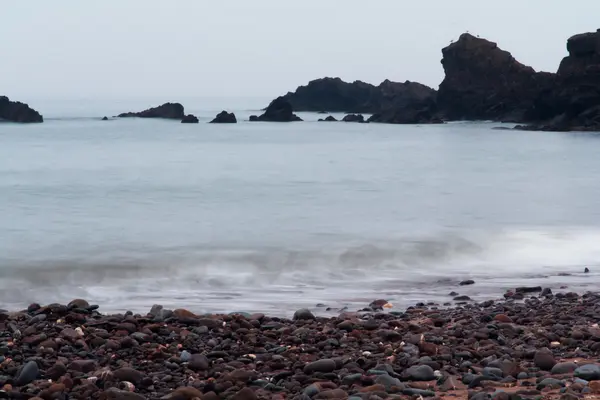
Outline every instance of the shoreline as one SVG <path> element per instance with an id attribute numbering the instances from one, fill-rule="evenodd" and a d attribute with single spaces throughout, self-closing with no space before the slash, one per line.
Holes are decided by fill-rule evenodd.
<path id="1" fill-rule="evenodd" d="M 98 307 L 77 299 L 67 305 L 31 306 L 25 311 L 0 312 L 0 398 L 71 399 L 234 399 L 238 400 L 302 398 L 313 399 L 350 398 L 354 399 L 426 397 L 488 399 L 488 395 L 500 391 L 494 398 L 503 399 L 517 393 L 523 398 L 577 398 L 583 393 L 600 392 L 600 366 L 580 367 L 597 360 L 600 349 L 600 294 L 545 293 L 522 291 L 525 300 L 488 301 L 441 309 L 420 305 L 399 312 L 389 308 L 386 300 L 373 301 L 369 312 L 342 312 L 338 317 L 316 317 L 308 310 L 298 310 L 292 319 L 270 317 L 263 314 L 197 315 L 185 309 L 166 310 L 157 305 L 147 314 L 100 314 Z"/>

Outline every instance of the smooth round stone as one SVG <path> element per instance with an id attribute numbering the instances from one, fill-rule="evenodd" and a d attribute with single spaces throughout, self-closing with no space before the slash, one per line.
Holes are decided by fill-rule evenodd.
<path id="1" fill-rule="evenodd" d="M 316 395 L 320 392 L 320 388 L 317 385 L 313 384 L 305 388 L 304 393 L 306 395 L 310 397 L 314 397 Z"/>
<path id="2" fill-rule="evenodd" d="M 69 308 L 80 308 L 84 309 L 89 307 L 89 303 L 85 300 L 81 299 L 74 299 L 66 306 Z"/>
<path id="3" fill-rule="evenodd" d="M 564 387 L 565 384 L 564 381 L 559 380 L 552 378 L 548 378 L 544 379 L 537 385 L 537 389 L 540 390 L 548 386 L 555 386 Z"/>
<path id="4" fill-rule="evenodd" d="M 336 367 L 335 361 L 331 359 L 321 359 L 323 360 L 318 360 L 308 364 L 304 368 L 304 374 L 309 375 L 316 372 L 327 373 L 335 371 Z"/>
<path id="5" fill-rule="evenodd" d="M 398 379 L 390 376 L 386 374 L 387 375 L 383 375 L 379 376 L 375 379 L 375 383 L 383 385 L 386 389 L 387 393 L 393 390 L 398 391 L 405 389 L 405 385 Z"/>
<path id="6" fill-rule="evenodd" d="M 524 372 L 520 372 L 517 376 L 517 379 L 521 380 L 528 379 L 529 377 L 528 373 Z"/>
<path id="7" fill-rule="evenodd" d="M 392 375 L 394 374 L 394 370 L 392 366 L 389 364 L 378 364 L 377 366 L 372 369 L 372 370 L 379 371 L 384 371 L 389 374 Z"/>
<path id="8" fill-rule="evenodd" d="M 208 369 L 209 369 L 210 363 L 207 357 L 203 354 L 193 354 L 191 357 L 188 365 L 190 369 L 198 371 L 204 371 Z"/>
<path id="9" fill-rule="evenodd" d="M 501 369 L 497 368 L 487 367 L 483 369 L 482 373 L 486 376 L 490 376 L 503 377 L 503 373 Z"/>
<path id="10" fill-rule="evenodd" d="M 350 386 L 354 383 L 360 381 L 362 378 L 362 374 L 358 373 L 354 374 L 350 374 L 345 376 L 342 380 L 342 384 Z"/>
<path id="11" fill-rule="evenodd" d="M 588 364 L 577 368 L 574 372 L 574 376 L 588 381 L 595 380 L 600 380 L 600 366 L 595 364 Z"/>
<path id="12" fill-rule="evenodd" d="M 38 366 L 35 361 L 29 361 L 19 370 L 15 379 L 15 386 L 23 386 L 28 384 L 35 380 L 38 376 L 40 371 Z"/>
<path id="13" fill-rule="evenodd" d="M 180 360 L 183 362 L 188 362 L 191 360 L 192 356 L 188 351 L 184 350 L 183 350 L 180 355 Z"/>
<path id="14" fill-rule="evenodd" d="M 558 363 L 553 366 L 551 370 L 551 374 L 556 375 L 560 375 L 573 373 L 578 367 L 578 365 L 574 363 L 570 362 L 566 362 L 562 363 Z"/>
<path id="15" fill-rule="evenodd" d="M 546 350 L 540 350 L 535 353 L 534 360 L 534 365 L 542 370 L 549 371 L 556 365 L 556 361 L 552 353 Z"/>
<path id="16" fill-rule="evenodd" d="M 465 384 L 469 385 L 478 375 L 472 373 L 468 373 L 463 375 L 462 380 L 463 384 Z"/>
<path id="17" fill-rule="evenodd" d="M 434 371 L 430 366 L 426 365 L 422 365 L 416 366 L 411 367 L 404 372 L 409 380 L 418 381 L 430 381 L 436 379 Z"/>
<path id="18" fill-rule="evenodd" d="M 294 313 L 293 320 L 313 320 L 317 318 L 314 315 L 310 310 L 306 309 L 301 309 L 299 310 L 298 310 Z"/>
<path id="19" fill-rule="evenodd" d="M 367 374 L 372 375 L 389 375 L 387 371 L 381 370 L 372 369 L 367 371 Z"/>

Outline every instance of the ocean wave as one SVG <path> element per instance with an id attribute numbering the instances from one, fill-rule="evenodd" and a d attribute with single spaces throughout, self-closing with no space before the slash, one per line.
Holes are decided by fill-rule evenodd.
<path id="1" fill-rule="evenodd" d="M 350 305 L 361 306 L 369 299 L 388 296 L 401 303 L 436 298 L 440 301 L 463 279 L 475 279 L 478 284 L 465 290 L 474 296 L 499 295 L 508 286 L 530 281 L 557 285 L 567 279 L 584 286 L 590 282 L 582 278 L 583 268 L 598 266 L 600 231 L 579 229 L 565 230 L 521 230 L 490 232 L 446 233 L 430 236 L 338 244 L 321 247 L 316 246 L 299 249 L 267 247 L 263 248 L 176 248 L 158 253 L 133 251 L 130 258 L 123 257 L 124 249 L 119 249 L 120 257 L 112 256 L 109 249 L 104 249 L 104 255 L 70 259 L 65 255 L 58 259 L 47 258 L 42 263 L 39 256 L 28 260 L 0 260 L 0 305 L 23 306 L 31 302 L 67 301 L 75 297 L 85 297 L 114 308 L 148 307 L 157 302 L 170 302 L 207 311 L 221 311 L 250 307 L 275 312 L 288 312 L 301 305 L 323 302 L 341 307 Z"/>

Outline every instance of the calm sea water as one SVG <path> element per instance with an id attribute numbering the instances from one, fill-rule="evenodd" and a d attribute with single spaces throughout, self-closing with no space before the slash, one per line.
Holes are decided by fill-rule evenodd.
<path id="1" fill-rule="evenodd" d="M 30 103 L 47 118 L 43 125 L 0 124 L 0 308 L 18 308 L 33 302 L 65 302 L 78 296 L 101 305 L 102 309 L 145 311 L 154 303 L 184 307 L 200 312 L 261 311 L 288 316 L 300 306 L 361 307 L 375 298 L 387 298 L 399 309 L 418 301 L 448 302 L 451 289 L 478 299 L 500 297 L 505 289 L 519 285 L 566 286 L 574 290 L 596 290 L 600 259 L 600 135 L 503 131 L 492 123 L 458 123 L 430 126 L 400 126 L 315 122 L 322 114 L 300 114 L 307 122 L 287 124 L 243 122 L 235 125 L 213 125 L 205 123 L 227 105 L 243 120 L 268 102 L 253 99 L 185 100 L 186 110 L 202 118 L 197 126 L 170 121 L 131 119 L 100 122 L 101 116 L 145 108 L 170 99 L 146 99 L 121 102 L 83 100 L 59 101 L 48 99 Z M 458 281 L 473 278 L 477 285 L 457 288 Z M 583 275 L 584 266 L 591 267 L 592 274 Z"/>

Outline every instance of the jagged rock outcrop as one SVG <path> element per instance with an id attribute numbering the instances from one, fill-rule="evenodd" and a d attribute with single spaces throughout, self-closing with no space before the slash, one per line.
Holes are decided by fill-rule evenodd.
<path id="1" fill-rule="evenodd" d="M 24 103 L 15 101 L 10 101 L 8 97 L 4 96 L 0 96 L 0 120 L 22 123 L 39 123 L 43 122 L 43 117 L 41 114 Z"/>
<path id="2" fill-rule="evenodd" d="M 117 116 L 122 118 L 126 117 L 152 118 L 175 119 L 182 120 L 185 116 L 184 109 L 183 105 L 179 103 L 165 103 L 165 104 L 139 112 L 129 112 L 120 114 Z"/>
<path id="3" fill-rule="evenodd" d="M 237 121 L 236 117 L 234 113 L 228 113 L 227 111 L 223 111 L 216 115 L 216 117 L 209 123 L 237 123 Z"/>
<path id="4" fill-rule="evenodd" d="M 409 85 L 404 84 L 402 96 L 393 96 L 393 101 L 389 104 L 383 104 L 380 111 L 373 114 L 367 122 L 399 124 L 442 123 L 441 119 L 437 114 L 437 92 L 427 86 L 416 83 Z M 382 85 L 388 82 L 387 86 L 398 85 L 392 82 L 386 81 Z M 400 93 L 400 89 L 392 90 L 392 92 Z"/>
<path id="5" fill-rule="evenodd" d="M 263 114 L 259 116 L 251 116 L 249 121 L 284 122 L 288 122 L 301 121 L 303 120 L 293 113 L 292 105 L 283 97 L 279 97 L 270 103 Z"/>
<path id="6" fill-rule="evenodd" d="M 466 33 L 461 35 L 458 41 L 451 44 L 442 50 L 443 56 L 442 63 L 445 73 L 445 77 L 439 88 L 437 96 L 437 107 L 443 118 L 450 120 L 485 120 L 508 121 L 523 121 L 537 98 L 541 90 L 550 85 L 555 78 L 554 74 L 539 72 L 518 62 L 510 53 L 499 48 L 496 43 Z"/>
<path id="7" fill-rule="evenodd" d="M 181 123 L 199 123 L 199 119 L 194 115 L 193 114 L 189 114 L 189 115 L 184 116 L 181 121 Z"/>
<path id="8" fill-rule="evenodd" d="M 349 115 L 345 115 L 342 120 L 343 122 L 347 122 L 364 123 L 365 121 L 364 116 L 361 114 L 347 114 Z"/>
<path id="9" fill-rule="evenodd" d="M 569 131 L 573 130 L 586 131 L 600 131 L 600 28 L 597 32 L 578 34 L 568 39 L 567 44 L 568 56 L 563 59 L 558 69 L 555 82 L 540 92 L 535 104 L 527 118 L 535 123 L 525 127 L 521 126 L 517 128 L 533 130 Z"/>
<path id="10" fill-rule="evenodd" d="M 294 111 L 362 113 L 375 113 L 395 107 L 399 107 L 404 104 L 435 96 L 435 90 L 419 83 L 407 81 L 402 83 L 386 80 L 377 86 L 360 81 L 349 83 L 337 78 L 326 77 L 309 82 L 306 86 L 300 86 L 294 91 L 287 94 L 283 97 L 290 102 Z"/>

